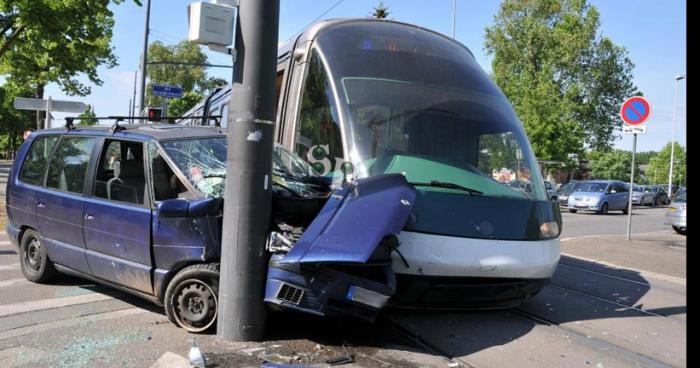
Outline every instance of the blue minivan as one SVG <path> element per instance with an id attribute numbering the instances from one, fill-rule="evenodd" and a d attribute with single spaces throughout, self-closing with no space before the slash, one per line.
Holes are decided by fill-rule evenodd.
<path id="1" fill-rule="evenodd" d="M 629 185 L 620 181 L 600 180 L 586 181 L 568 197 L 567 207 L 571 213 L 575 213 L 579 210 L 587 210 L 602 214 L 607 214 L 609 210 L 620 210 L 626 215 L 629 210 Z"/>
<path id="2" fill-rule="evenodd" d="M 6 202 L 8 218 L 7 233 L 19 250 L 21 269 L 27 280 L 46 283 L 60 272 L 74 275 L 112 286 L 164 306 L 166 314 L 172 322 L 192 332 L 208 330 L 216 322 L 227 140 L 220 128 L 165 125 L 115 125 L 111 127 L 74 127 L 37 131 L 20 147 L 8 181 Z M 395 292 L 396 280 L 391 267 L 391 254 L 399 246 L 396 237 L 408 220 L 416 192 L 399 173 L 345 182 L 341 187 L 331 191 L 329 181 L 315 175 L 309 164 L 276 144 L 273 157 L 271 225 L 266 250 L 270 258 L 264 300 L 274 309 L 289 309 L 318 315 L 349 314 L 372 320 Z"/>

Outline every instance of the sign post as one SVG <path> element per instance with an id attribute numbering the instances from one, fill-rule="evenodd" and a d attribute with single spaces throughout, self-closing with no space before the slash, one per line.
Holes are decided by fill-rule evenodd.
<path id="1" fill-rule="evenodd" d="M 631 236 L 632 210 L 632 202 L 634 186 L 634 173 L 636 150 L 637 134 L 642 134 L 646 133 L 646 126 L 642 124 L 650 117 L 651 109 L 649 102 L 643 97 L 639 96 L 628 98 L 623 104 L 620 113 L 623 120 L 626 124 L 623 128 L 623 133 L 629 133 L 633 134 L 632 162 L 631 169 L 628 203 L 628 219 L 626 235 L 626 240 L 630 240 Z"/>
<path id="2" fill-rule="evenodd" d="M 52 118 L 51 113 L 53 111 L 62 112 L 83 113 L 89 106 L 81 102 L 71 101 L 54 100 L 50 97 L 47 99 L 40 99 L 32 98 L 16 97 L 13 104 L 14 108 L 18 110 L 46 111 L 45 129 L 51 128 L 51 122 Z M 36 124 L 40 125 L 40 121 Z"/>
<path id="3" fill-rule="evenodd" d="M 176 86 L 160 85 L 154 84 L 152 87 L 152 92 L 154 96 L 162 97 L 162 116 L 168 116 L 167 110 L 168 106 L 168 99 L 173 98 L 179 98 L 183 96 L 183 90 L 181 86 Z"/>

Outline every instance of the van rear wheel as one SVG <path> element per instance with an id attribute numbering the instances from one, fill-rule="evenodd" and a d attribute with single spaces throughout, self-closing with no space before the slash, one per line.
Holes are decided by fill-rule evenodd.
<path id="1" fill-rule="evenodd" d="M 178 272 L 170 282 L 166 290 L 164 301 L 166 315 L 170 321 L 190 332 L 198 333 L 203 332 L 215 325 L 218 311 L 219 264 L 196 264 L 185 268 Z"/>
<path id="2" fill-rule="evenodd" d="M 21 270 L 25 278 L 30 281 L 38 283 L 43 283 L 48 281 L 55 277 L 57 273 L 52 263 L 48 257 L 41 235 L 35 230 L 29 229 L 24 232 L 21 240 L 19 253 L 20 259 Z"/>

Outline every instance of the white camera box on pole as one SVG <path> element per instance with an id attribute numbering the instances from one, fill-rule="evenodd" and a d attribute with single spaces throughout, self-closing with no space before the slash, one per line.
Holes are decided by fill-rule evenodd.
<path id="1" fill-rule="evenodd" d="M 202 1 L 188 5 L 189 33 L 188 37 L 189 41 L 202 45 L 229 46 L 233 44 L 233 32 L 235 24 L 237 8 L 224 4 L 220 1 L 217 3 L 212 3 Z"/>

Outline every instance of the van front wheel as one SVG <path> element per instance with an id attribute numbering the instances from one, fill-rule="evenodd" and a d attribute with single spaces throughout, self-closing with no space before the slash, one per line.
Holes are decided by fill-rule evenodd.
<path id="1" fill-rule="evenodd" d="M 183 268 L 175 276 L 167 286 L 164 301 L 166 315 L 170 321 L 190 332 L 198 333 L 206 331 L 214 325 L 217 319 L 218 301 L 219 264 L 197 264 Z"/>

